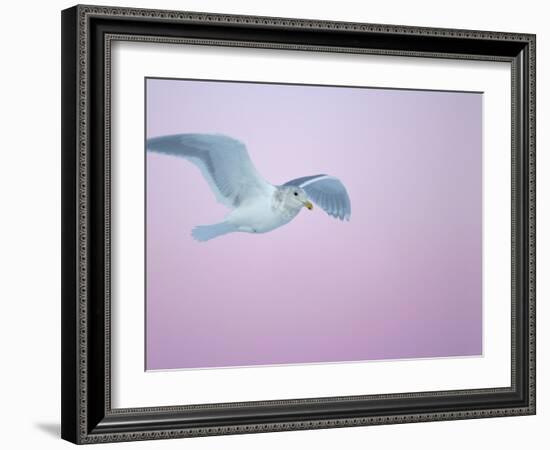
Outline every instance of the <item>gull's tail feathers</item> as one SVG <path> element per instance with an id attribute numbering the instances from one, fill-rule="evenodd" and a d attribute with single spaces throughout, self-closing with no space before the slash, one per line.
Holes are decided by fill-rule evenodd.
<path id="1" fill-rule="evenodd" d="M 225 222 L 220 223 L 211 225 L 204 225 L 196 226 L 192 231 L 192 237 L 196 240 L 200 242 L 207 241 L 222 235 L 237 231 L 237 227 L 229 223 Z"/>

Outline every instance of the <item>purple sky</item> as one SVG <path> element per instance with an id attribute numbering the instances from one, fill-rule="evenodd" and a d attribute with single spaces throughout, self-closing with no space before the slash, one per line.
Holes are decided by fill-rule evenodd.
<path id="1" fill-rule="evenodd" d="M 147 84 L 147 137 L 178 133 L 225 133 L 244 142 L 258 171 L 271 183 L 281 184 L 295 177 L 324 173 L 339 177 L 349 190 L 352 207 L 351 222 L 339 222 L 317 208 L 303 211 L 290 223 L 267 234 L 233 233 L 202 244 L 191 239 L 190 232 L 195 225 L 220 222 L 228 210 L 217 202 L 198 169 L 186 160 L 155 154 L 147 154 L 147 260 L 146 369 L 188 368 L 474 355 L 482 353 L 481 192 L 482 94 L 148 79 Z"/>

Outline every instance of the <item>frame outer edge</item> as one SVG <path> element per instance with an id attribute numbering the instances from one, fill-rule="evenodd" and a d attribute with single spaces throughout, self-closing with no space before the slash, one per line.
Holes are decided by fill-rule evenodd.
<path id="1" fill-rule="evenodd" d="M 121 17 L 155 19 L 167 20 L 177 22 L 197 22 L 217 24 L 239 24 L 251 27 L 274 27 L 292 29 L 308 29 L 369 32 L 376 32 L 384 34 L 420 35 L 476 39 L 483 39 L 516 42 L 530 42 L 535 35 L 528 33 L 459 29 L 436 27 L 367 23 L 336 20 L 295 18 L 289 17 L 244 15 L 228 13 L 221 13 L 193 11 L 180 11 L 139 7 L 104 6 L 87 4 L 79 4 L 78 8 L 85 14 L 114 16 Z"/>
<path id="2" fill-rule="evenodd" d="M 62 94 L 61 129 L 61 170 L 62 174 L 61 213 L 61 240 L 62 244 L 61 289 L 61 346 L 61 437 L 73 443 L 78 443 L 78 371 L 77 367 L 78 357 L 78 350 L 77 271 L 77 225 L 76 221 L 77 209 L 77 173 L 76 169 L 77 159 L 76 151 L 77 145 L 77 78 L 77 6 L 62 11 L 61 16 L 62 30 L 61 57 L 61 90 Z"/>
<path id="3" fill-rule="evenodd" d="M 78 266 L 77 279 L 78 286 L 77 299 L 78 316 L 79 320 L 77 324 L 78 366 L 77 415 L 78 419 L 77 444 L 90 443 L 94 441 L 89 438 L 89 404 L 88 397 L 89 387 L 88 372 L 89 320 L 90 310 L 89 305 L 90 299 L 88 287 L 89 245 L 89 217 L 90 205 L 88 199 L 88 193 L 90 180 L 89 173 L 89 132 L 90 107 L 88 97 L 89 87 L 88 78 L 90 38 L 88 27 L 89 18 L 87 12 L 87 8 L 81 5 L 76 5 L 77 53 L 76 70 L 77 92 L 77 108 L 76 127 L 77 135 L 76 148 L 77 162 L 76 166 L 77 174 L 77 220 L 78 224 L 77 235 L 77 262 Z"/>
<path id="4" fill-rule="evenodd" d="M 536 414 L 536 35 L 530 35 L 528 47 L 529 57 L 529 64 L 528 73 L 529 77 L 528 84 L 529 91 L 528 100 L 528 162 L 529 166 L 528 185 L 529 210 L 528 219 L 528 241 L 529 250 L 528 263 L 529 267 L 528 294 L 529 349 L 528 362 L 529 368 L 528 393 L 529 397 L 528 406 L 530 414 Z"/>

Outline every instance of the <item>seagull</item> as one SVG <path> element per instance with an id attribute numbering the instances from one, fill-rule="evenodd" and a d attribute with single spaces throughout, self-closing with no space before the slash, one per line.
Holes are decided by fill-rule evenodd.
<path id="1" fill-rule="evenodd" d="M 175 134 L 151 138 L 146 141 L 148 151 L 187 159 L 198 167 L 214 193 L 217 200 L 231 210 L 222 222 L 211 225 L 201 225 L 194 228 L 191 233 L 195 240 L 202 242 L 233 232 L 266 233 L 286 224 L 296 217 L 303 207 L 312 210 L 314 202 L 331 216 L 340 220 L 349 220 L 351 213 L 350 199 L 345 187 L 339 179 L 325 174 L 297 178 L 280 185 L 275 185 L 268 182 L 258 173 L 250 158 L 245 145 L 237 139 L 221 134 Z"/>

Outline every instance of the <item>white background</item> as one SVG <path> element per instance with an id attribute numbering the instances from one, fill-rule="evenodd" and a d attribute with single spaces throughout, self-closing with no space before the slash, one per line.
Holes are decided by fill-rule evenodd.
<path id="1" fill-rule="evenodd" d="M 113 408 L 123 408 L 188 404 L 354 395 L 510 386 L 510 230 L 510 200 L 501 194 L 510 191 L 510 154 L 502 151 L 510 148 L 510 63 L 409 58 L 300 52 L 299 57 L 288 51 L 266 51 L 262 49 L 206 48 L 198 53 L 194 46 L 146 44 L 131 42 L 116 42 L 112 49 L 112 141 L 113 169 L 112 203 L 113 215 L 112 314 Z M 144 372 L 143 346 L 135 344 L 144 342 L 144 282 L 136 282 L 144 278 L 144 201 L 144 160 L 141 152 L 144 129 L 142 102 L 144 76 L 162 76 L 172 77 L 204 78 L 346 85 L 357 85 L 474 91 L 483 92 L 483 357 L 415 359 L 396 361 L 375 361 L 340 364 L 295 365 L 207 370 L 164 371 Z"/>
<path id="2" fill-rule="evenodd" d="M 3 7 L 2 45 L 1 102 L 4 157 L 0 177 L 2 216 L 1 222 L 2 304 L 0 335 L 2 365 L 0 389 L 2 429 L 1 442 L 3 448 L 69 448 L 70 444 L 59 441 L 60 354 L 60 201 L 60 23 L 59 10 L 73 4 L 69 2 L 55 1 L 11 3 Z M 538 324 L 538 416 L 390 426 L 216 437 L 187 440 L 113 444 L 123 448 L 232 448 L 236 449 L 317 447 L 322 448 L 389 448 L 458 449 L 487 446 L 504 449 L 521 447 L 541 448 L 547 439 L 550 391 L 544 381 L 548 376 L 549 353 L 546 345 L 550 332 L 543 326 L 550 316 L 544 300 L 550 293 L 548 269 L 550 215 L 547 194 L 550 188 L 550 177 L 545 175 L 550 169 L 548 154 L 543 149 L 550 147 L 550 139 L 544 126 L 549 120 L 550 91 L 544 80 L 550 76 L 547 44 L 550 40 L 544 1 L 484 2 L 466 0 L 444 4 L 436 1 L 391 1 L 366 3 L 342 0 L 334 2 L 272 0 L 261 2 L 238 0 L 122 1 L 111 0 L 107 4 L 234 13 L 479 29 L 532 32 L 538 35 L 538 209 Z"/>

